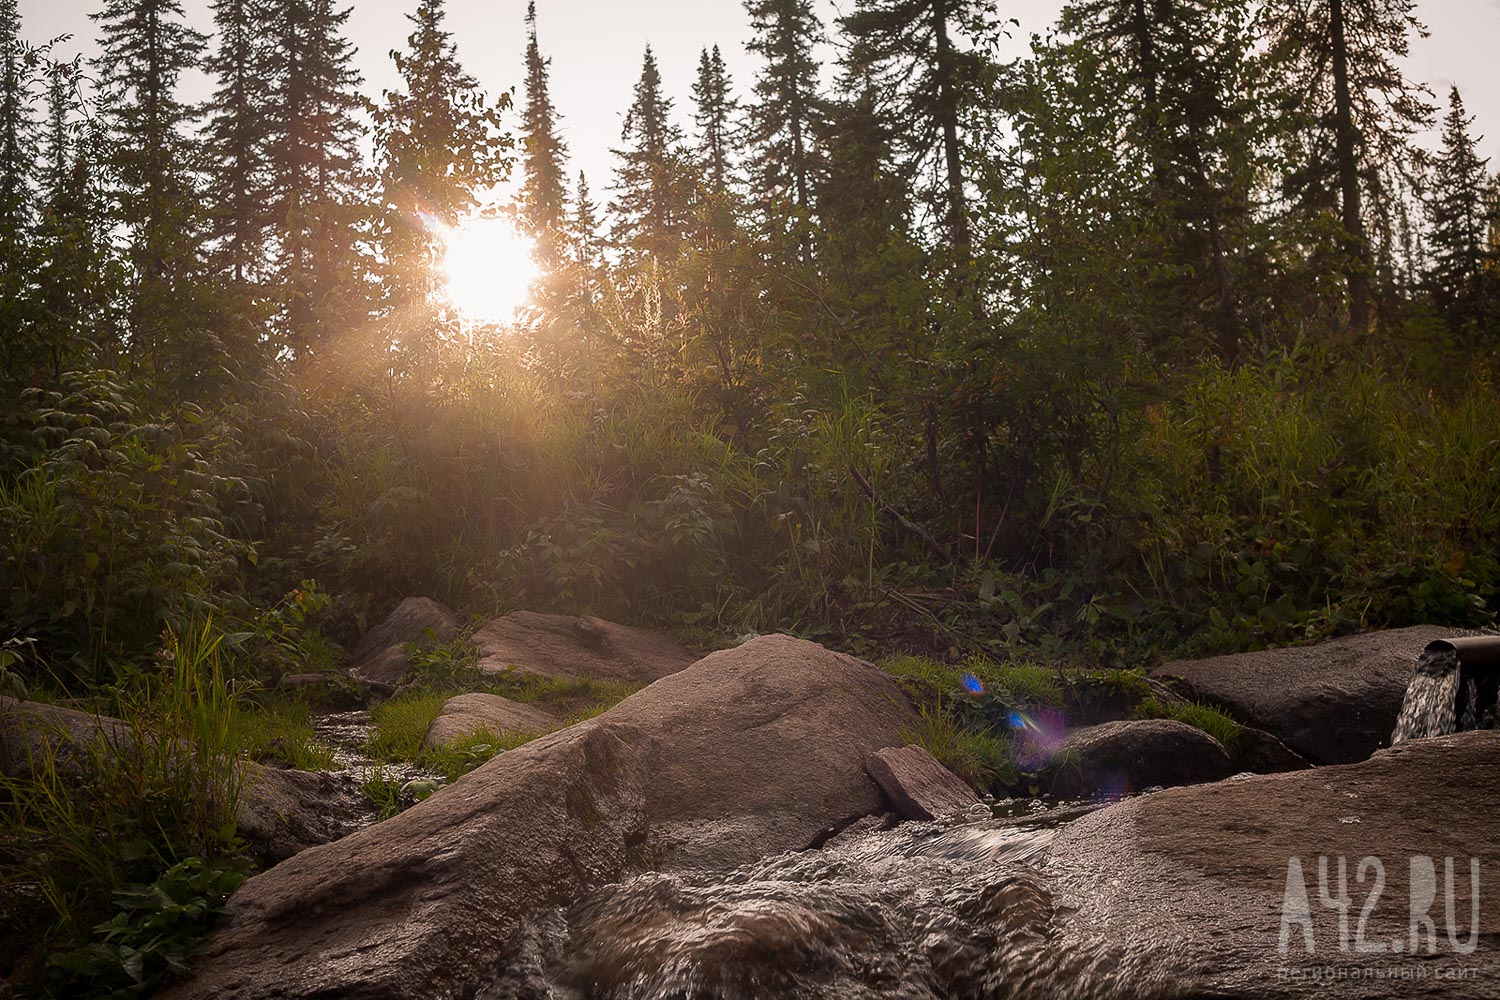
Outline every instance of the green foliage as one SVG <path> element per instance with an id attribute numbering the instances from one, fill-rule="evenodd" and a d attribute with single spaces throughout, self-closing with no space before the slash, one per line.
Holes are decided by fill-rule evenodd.
<path id="1" fill-rule="evenodd" d="M 225 590 L 255 558 L 255 550 L 236 535 L 237 520 L 254 514 L 254 498 L 248 481 L 236 473 L 239 454 L 232 432 L 189 403 L 178 407 L 168 420 L 156 420 L 138 398 L 138 388 L 105 372 L 66 375 L 61 390 L 26 394 L 27 409 L 5 435 L 16 474 L 0 476 L 0 567 L 10 583 L 7 605 L 0 609 L 0 634 L 34 636 L 52 674 L 64 686 L 81 680 L 101 685 L 115 679 L 122 665 L 149 653 L 163 628 L 184 629 L 190 620 L 221 610 Z"/>
<path id="2" fill-rule="evenodd" d="M 1133 716 L 1140 719 L 1169 719 L 1179 721 L 1197 728 L 1213 737 L 1222 745 L 1231 750 L 1243 731 L 1243 727 L 1224 711 L 1213 706 L 1201 702 L 1175 703 L 1164 702 L 1154 696 L 1144 699 Z"/>
<path id="3" fill-rule="evenodd" d="M 243 865 L 232 859 L 209 861 L 194 857 L 175 863 L 150 884 L 127 884 L 114 892 L 115 916 L 93 928 L 92 940 L 88 944 L 49 957 L 50 980 L 44 991 L 47 995 L 104 997 L 125 999 L 149 996 L 170 979 L 186 974 L 216 916 L 225 912 L 224 903 L 245 878 Z"/>

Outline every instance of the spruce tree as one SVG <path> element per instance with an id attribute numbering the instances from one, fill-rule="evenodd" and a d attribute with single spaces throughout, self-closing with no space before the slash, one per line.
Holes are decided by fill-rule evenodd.
<path id="1" fill-rule="evenodd" d="M 824 39 L 823 27 L 809 0 L 745 0 L 754 35 L 746 47 L 762 58 L 763 64 L 753 88 L 756 99 L 749 108 L 746 141 L 752 151 L 752 188 L 757 207 L 768 222 L 786 217 L 789 208 L 805 216 L 811 205 L 811 176 L 814 169 L 813 131 L 818 105 L 818 63 L 813 50 Z M 784 231 L 785 224 L 772 226 Z"/>
<path id="2" fill-rule="evenodd" d="M 728 190 L 732 173 L 732 158 L 736 149 L 735 120 L 738 106 L 719 46 L 714 44 L 712 51 L 705 49 L 701 52 L 697 79 L 692 90 L 695 107 L 694 120 L 697 131 L 697 155 L 708 192 L 713 195 L 724 195 Z"/>
<path id="3" fill-rule="evenodd" d="M 190 133 L 198 117 L 197 109 L 182 100 L 177 90 L 181 75 L 199 67 L 206 38 L 185 23 L 179 0 L 107 0 L 103 11 L 94 16 L 100 27 L 101 55 L 94 61 L 100 83 L 101 119 L 107 130 L 109 168 L 117 183 L 114 195 L 116 220 L 125 231 L 132 286 L 127 308 L 132 354 L 159 374 L 173 371 L 186 378 L 211 363 L 212 345 L 204 339 L 206 318 L 194 312 L 199 293 L 194 283 L 201 249 L 198 197 L 193 170 L 198 160 Z"/>
<path id="4" fill-rule="evenodd" d="M 1432 264 L 1425 283 L 1452 330 L 1459 331 L 1476 320 L 1473 311 L 1480 298 L 1480 284 L 1485 275 L 1488 235 L 1486 193 L 1488 161 L 1478 156 L 1474 137 L 1469 133 L 1474 119 L 1467 115 L 1459 89 L 1453 86 L 1449 98 L 1449 110 L 1444 120 L 1441 152 L 1436 156 L 1426 206 L 1430 226 L 1429 243 Z"/>
<path id="5" fill-rule="evenodd" d="M 1120 140 L 1133 146 L 1148 170 L 1140 191 L 1140 216 L 1160 220 L 1166 260 L 1157 289 L 1179 314 L 1166 316 L 1166 326 L 1180 333 L 1188 326 L 1209 326 L 1224 358 L 1235 356 L 1242 330 L 1240 276 L 1235 269 L 1262 240 L 1251 224 L 1255 153 L 1252 132 L 1265 96 L 1247 79 L 1252 39 L 1246 3 L 1197 0 L 1078 0 L 1065 8 L 1059 26 L 1074 39 L 1075 60 L 1112 81 L 1101 96 L 1118 109 L 1126 130 Z M 1195 314 L 1212 302 L 1201 321 Z"/>
<path id="6" fill-rule="evenodd" d="M 212 7 L 218 46 L 205 62 L 205 67 L 214 77 L 217 85 L 208 107 L 208 125 L 205 136 L 207 169 L 211 182 L 207 187 L 207 236 L 212 242 L 211 259 L 215 268 L 239 286 L 266 275 L 271 251 L 269 240 L 273 217 L 269 204 L 269 147 L 274 123 L 269 104 L 274 85 L 270 74 L 270 51 L 277 41 L 271 31 L 272 5 L 266 0 L 216 0 Z"/>
<path id="7" fill-rule="evenodd" d="M 535 240 L 540 265 L 545 272 L 557 268 L 563 259 L 563 234 L 566 211 L 564 169 L 565 146 L 557 131 L 557 115 L 548 90 L 548 60 L 541 56 L 537 37 L 535 2 L 528 4 L 526 21 L 528 37 L 525 59 L 527 73 L 522 141 L 525 178 L 521 190 L 522 217 L 527 230 Z"/>
<path id="8" fill-rule="evenodd" d="M 973 43 L 965 47 L 959 39 L 985 39 L 992 31 L 993 5 L 979 0 L 856 0 L 854 11 L 841 21 L 852 42 L 845 65 L 851 76 L 868 76 L 875 82 L 884 112 L 902 125 L 907 154 L 919 167 L 935 161 L 940 179 L 937 189 L 938 208 L 950 245 L 966 255 L 972 242 L 966 191 L 968 150 L 966 146 L 971 114 L 987 92 L 993 64 L 985 49 Z"/>
<path id="9" fill-rule="evenodd" d="M 613 151 L 619 160 L 611 209 L 617 219 L 611 236 L 630 256 L 648 256 L 661 263 L 676 256 L 682 237 L 684 221 L 679 147 L 682 140 L 681 130 L 670 120 L 674 102 L 663 93 L 661 76 L 650 46 L 646 46 L 640 78 L 634 88 L 634 100 L 625 118 L 622 133 L 622 147 Z"/>
<path id="10" fill-rule="evenodd" d="M 405 51 L 393 53 L 403 89 L 388 92 L 374 116 L 382 220 L 383 280 L 387 311 L 395 316 L 414 308 L 421 313 L 438 287 L 437 253 L 443 228 L 459 222 L 477 206 L 479 193 L 505 179 L 510 169 L 512 140 L 502 132 L 500 115 L 509 105 L 508 94 L 491 104 L 475 79 L 462 69 L 451 34 L 444 28 L 444 0 L 421 0 L 416 12 L 408 17 L 414 27 Z"/>
<path id="11" fill-rule="evenodd" d="M 1272 61 L 1301 112 L 1302 125 L 1291 141 L 1298 163 L 1287 179 L 1288 195 L 1308 213 L 1336 209 L 1343 230 L 1342 271 L 1348 287 L 1350 326 L 1357 332 L 1369 327 L 1373 310 L 1371 282 L 1375 267 L 1369 238 L 1366 200 L 1378 184 L 1376 176 L 1381 170 L 1400 170 L 1411 161 L 1410 137 L 1431 120 L 1426 88 L 1408 81 L 1401 70 L 1413 35 L 1425 36 L 1427 31 L 1415 15 L 1415 0 L 1269 0 L 1261 13 L 1273 39 Z"/>
<path id="12" fill-rule="evenodd" d="M 0 266 L 19 267 L 18 254 L 33 212 L 30 182 L 36 155 L 35 123 L 32 108 L 32 89 L 38 57 L 21 39 L 17 0 L 0 0 Z"/>
<path id="13" fill-rule="evenodd" d="M 364 133 L 357 116 L 363 103 L 358 91 L 363 81 L 353 66 L 354 50 L 343 35 L 352 8 L 341 8 L 332 0 L 284 0 L 275 19 L 272 99 L 274 131 L 269 151 L 270 201 L 279 252 L 275 261 L 275 284 L 287 345 L 300 354 L 307 354 L 343 328 L 356 324 L 368 307 L 363 289 L 366 264 L 359 252 L 365 213 L 358 143 Z"/>

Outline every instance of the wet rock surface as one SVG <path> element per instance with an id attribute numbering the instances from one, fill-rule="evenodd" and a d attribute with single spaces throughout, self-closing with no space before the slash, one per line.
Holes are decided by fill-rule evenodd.
<path id="1" fill-rule="evenodd" d="M 1500 955 L 1494 935 L 1500 924 L 1500 899 L 1487 890 L 1479 894 L 1477 951 L 1460 955 L 1447 939 L 1443 859 L 1455 858 L 1454 913 L 1460 941 L 1474 928 L 1469 861 L 1480 858 L 1482 891 L 1500 849 L 1500 733 L 1480 732 L 1405 743 L 1361 763 L 1167 790 L 1128 801 L 1080 819 L 1058 834 L 1043 870 L 1059 904 L 1078 911 L 1062 947 L 1147 933 L 1163 944 L 1151 963 L 1166 979 L 1203 997 L 1493 997 L 1500 994 Z M 1437 929 L 1437 952 L 1411 955 L 1412 857 L 1436 859 L 1437 896 L 1429 910 Z M 1314 950 L 1309 955 L 1300 925 L 1292 925 L 1286 955 L 1279 949 L 1283 903 L 1291 858 L 1298 858 L 1306 876 Z M 1346 861 L 1349 914 L 1341 944 L 1339 915 L 1318 901 L 1318 858 Z M 1358 868 L 1365 857 L 1379 859 L 1383 876 L 1378 886 L 1372 865 L 1361 878 Z M 1315 969 L 1344 970 L 1331 979 L 1314 980 Z"/>
<path id="2" fill-rule="evenodd" d="M 686 669 L 702 656 L 668 636 L 611 622 L 591 616 L 579 617 L 520 611 L 489 622 L 473 636 L 480 671 L 493 674 L 513 668 L 521 672 L 562 679 L 583 678 L 644 684 Z"/>
<path id="3" fill-rule="evenodd" d="M 1183 692 L 1225 708 L 1238 720 L 1271 733 L 1293 751 L 1315 765 L 1363 761 L 1380 748 L 1388 745 L 1419 655 L 1430 640 L 1478 633 L 1448 628 L 1418 626 L 1330 640 L 1312 645 L 1167 663 L 1152 671 L 1155 680 L 1175 680 Z"/>
<path id="4" fill-rule="evenodd" d="M 501 969 L 526 969 L 550 918 L 603 886 L 640 871 L 732 870 L 767 855 L 806 847 L 857 819 L 886 810 L 884 794 L 862 767 L 870 752 L 899 744 L 916 717 L 894 682 L 868 664 L 786 636 L 767 636 L 713 655 L 646 688 L 602 715 L 499 756 L 402 814 L 325 846 L 304 852 L 247 882 L 230 902 L 230 923 L 210 939 L 208 952 L 189 982 L 169 992 L 169 997 L 371 997 L 464 995 L 499 981 Z"/>

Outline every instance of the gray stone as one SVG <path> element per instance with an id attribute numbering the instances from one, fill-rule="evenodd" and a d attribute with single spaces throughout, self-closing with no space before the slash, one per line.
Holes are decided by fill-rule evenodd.
<path id="1" fill-rule="evenodd" d="M 481 672 L 496 673 L 513 668 L 521 672 L 559 679 L 585 678 L 642 685 L 682 670 L 694 663 L 700 655 L 668 636 L 591 617 L 562 616 L 519 611 L 490 622 L 473 636 Z"/>
<path id="2" fill-rule="evenodd" d="M 1227 709 L 1238 720 L 1271 733 L 1293 751 L 1313 764 L 1347 763 L 1364 759 L 1388 744 L 1420 651 L 1432 640 L 1476 633 L 1448 628 L 1420 626 L 1329 640 L 1311 645 L 1166 663 L 1152 672 L 1158 680 L 1175 680 L 1184 693 Z"/>
<path id="3" fill-rule="evenodd" d="M 549 714 L 533 706 L 488 693 L 469 693 L 450 698 L 430 725 L 424 738 L 423 747 L 430 748 L 452 745 L 480 730 L 488 730 L 494 733 L 524 733 L 539 735 L 554 731 L 560 723 Z"/>
<path id="4" fill-rule="evenodd" d="M 1062 752 L 1043 772 L 1044 783 L 1057 795 L 1070 798 L 1104 794 L 1112 797 L 1155 787 L 1218 781 L 1236 772 L 1223 745 L 1206 733 L 1180 721 L 1160 719 L 1113 721 L 1068 732 Z"/>
<path id="5" fill-rule="evenodd" d="M 895 808 L 897 814 L 906 819 L 929 820 L 967 809 L 979 803 L 979 798 L 965 782 L 935 759 L 928 751 L 918 745 L 909 745 L 899 748 L 885 748 L 865 758 L 865 769 L 887 794 Z"/>

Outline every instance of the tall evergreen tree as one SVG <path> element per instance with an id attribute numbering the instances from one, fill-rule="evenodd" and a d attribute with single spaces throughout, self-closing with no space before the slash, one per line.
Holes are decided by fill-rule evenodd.
<path id="1" fill-rule="evenodd" d="M 20 19 L 16 0 L 0 0 L 0 266 L 17 267 L 20 261 L 16 257 L 32 214 L 30 179 L 36 155 L 35 125 L 31 104 L 37 54 L 29 49 L 20 37 Z"/>
<path id="2" fill-rule="evenodd" d="M 694 120 L 697 131 L 697 154 L 709 194 L 723 195 L 729 188 L 736 142 L 734 120 L 739 106 L 718 44 L 711 50 L 705 49 L 701 52 L 697 79 L 692 90 L 695 107 Z"/>
<path id="3" fill-rule="evenodd" d="M 284 0 L 274 21 L 277 44 L 273 60 L 273 138 L 269 153 L 271 206 L 279 252 L 274 265 L 288 346 L 302 354 L 314 349 L 330 335 L 359 320 L 366 308 L 360 247 L 364 213 L 359 141 L 364 133 L 357 117 L 363 103 L 358 91 L 363 81 L 353 66 L 354 50 L 343 35 L 352 8 L 341 8 L 332 0 Z"/>
<path id="4" fill-rule="evenodd" d="M 182 75 L 199 67 L 206 38 L 185 23 L 179 0 L 107 0 L 103 11 L 93 17 L 99 22 L 101 53 L 95 62 L 100 83 L 101 118 L 108 131 L 109 167 L 117 185 L 113 195 L 117 220 L 126 232 L 132 285 L 128 311 L 130 344 L 135 355 L 159 373 L 172 369 L 188 376 L 208 361 L 202 318 L 187 305 L 199 297 L 193 280 L 200 262 L 200 223 L 193 167 L 198 162 L 190 132 L 198 117 L 197 109 L 182 100 L 177 89 Z"/>
<path id="5" fill-rule="evenodd" d="M 902 123 L 908 154 L 919 164 L 935 162 L 940 179 L 936 187 L 944 227 L 950 245 L 967 255 L 972 241 L 966 190 L 966 136 L 972 110 L 988 93 L 992 64 L 987 52 L 971 41 L 986 38 L 993 30 L 993 4 L 976 0 L 856 0 L 855 9 L 842 22 L 853 42 L 846 61 L 852 76 L 869 74 L 877 85 L 883 107 L 893 120 Z"/>
<path id="6" fill-rule="evenodd" d="M 1240 274 L 1249 247 L 1259 242 L 1251 224 L 1257 160 L 1253 131 L 1263 100 L 1249 73 L 1252 40 L 1246 3 L 1185 0 L 1079 0 L 1065 7 L 1060 24 L 1075 40 L 1076 59 L 1117 82 L 1100 95 L 1118 107 L 1128 130 L 1121 139 L 1138 147 L 1149 170 L 1149 179 L 1142 187 L 1140 212 L 1161 219 L 1167 259 L 1158 291 L 1175 301 L 1182 314 L 1169 320 L 1174 327 L 1199 310 L 1199 303 L 1213 303 L 1201 324 L 1212 329 L 1223 357 L 1235 355 L 1242 330 Z"/>
<path id="7" fill-rule="evenodd" d="M 1425 281 L 1438 307 L 1455 331 L 1478 318 L 1474 313 L 1479 302 L 1481 281 L 1485 278 L 1488 235 L 1486 195 L 1488 161 L 1477 156 L 1476 141 L 1469 132 L 1474 119 L 1467 115 L 1459 89 L 1453 86 L 1449 98 L 1449 110 L 1444 120 L 1441 152 L 1436 156 L 1426 206 L 1430 227 L 1429 242 L 1432 264 Z"/>
<path id="8" fill-rule="evenodd" d="M 508 176 L 512 141 L 501 129 L 501 113 L 510 106 L 508 94 L 491 104 L 475 79 L 462 69 L 451 34 L 444 27 L 444 0 L 422 0 L 409 20 L 415 25 L 404 52 L 393 53 L 403 89 L 387 92 L 374 117 L 382 216 L 383 277 L 387 310 L 395 315 L 412 308 L 423 311 L 439 284 L 435 270 L 442 229 L 461 220 L 479 204 L 479 193 Z"/>
<path id="9" fill-rule="evenodd" d="M 1316 212 L 1337 207 L 1344 240 L 1342 271 L 1348 286 L 1350 324 L 1357 332 L 1369 327 L 1373 309 L 1371 285 L 1374 263 L 1368 232 L 1367 196 L 1378 186 L 1377 172 L 1399 168 L 1411 160 L 1409 137 L 1431 119 L 1425 88 L 1407 81 L 1401 69 L 1412 35 L 1426 36 L 1426 29 L 1416 17 L 1414 0 L 1269 0 L 1262 12 L 1274 41 L 1272 57 L 1305 121 L 1292 143 L 1300 162 L 1287 181 L 1288 193 L 1304 208 Z"/>
<path id="10" fill-rule="evenodd" d="M 813 50 L 824 38 L 823 27 L 809 0 L 745 0 L 754 34 L 747 47 L 764 61 L 754 86 L 755 102 L 750 106 L 746 141 L 754 151 L 752 185 L 758 209 L 771 220 L 784 215 L 788 206 L 805 215 L 811 204 L 810 178 L 814 169 L 813 128 L 818 102 L 818 63 Z"/>
<path id="11" fill-rule="evenodd" d="M 207 234 L 213 245 L 211 254 L 214 265 L 238 286 L 266 274 L 270 252 L 269 239 L 273 217 L 269 208 L 269 149 L 274 121 L 268 104 L 274 87 L 270 71 L 270 50 L 277 40 L 271 32 L 272 5 L 266 0 L 216 0 L 212 7 L 217 38 L 217 49 L 205 60 L 205 67 L 216 79 L 216 88 L 209 105 L 205 142 L 210 183 L 207 188 Z"/>
<path id="12" fill-rule="evenodd" d="M 619 160 L 611 209 L 617 220 L 611 236 L 628 254 L 649 256 L 659 263 L 676 257 L 684 225 L 679 155 L 682 134 L 671 118 L 673 103 L 663 92 L 661 75 L 650 46 L 646 47 L 641 75 L 634 89 L 634 100 L 624 119 L 621 148 L 613 151 Z"/>
<path id="13" fill-rule="evenodd" d="M 528 41 L 525 56 L 526 70 L 526 102 L 522 119 L 523 164 L 525 177 L 521 190 L 522 214 L 526 228 L 536 241 L 539 262 L 544 270 L 557 269 L 563 258 L 563 234 L 566 210 L 564 167 L 565 147 L 557 131 L 558 116 L 550 98 L 548 80 L 549 60 L 541 55 L 537 38 L 535 2 L 530 2 L 526 18 Z"/>

